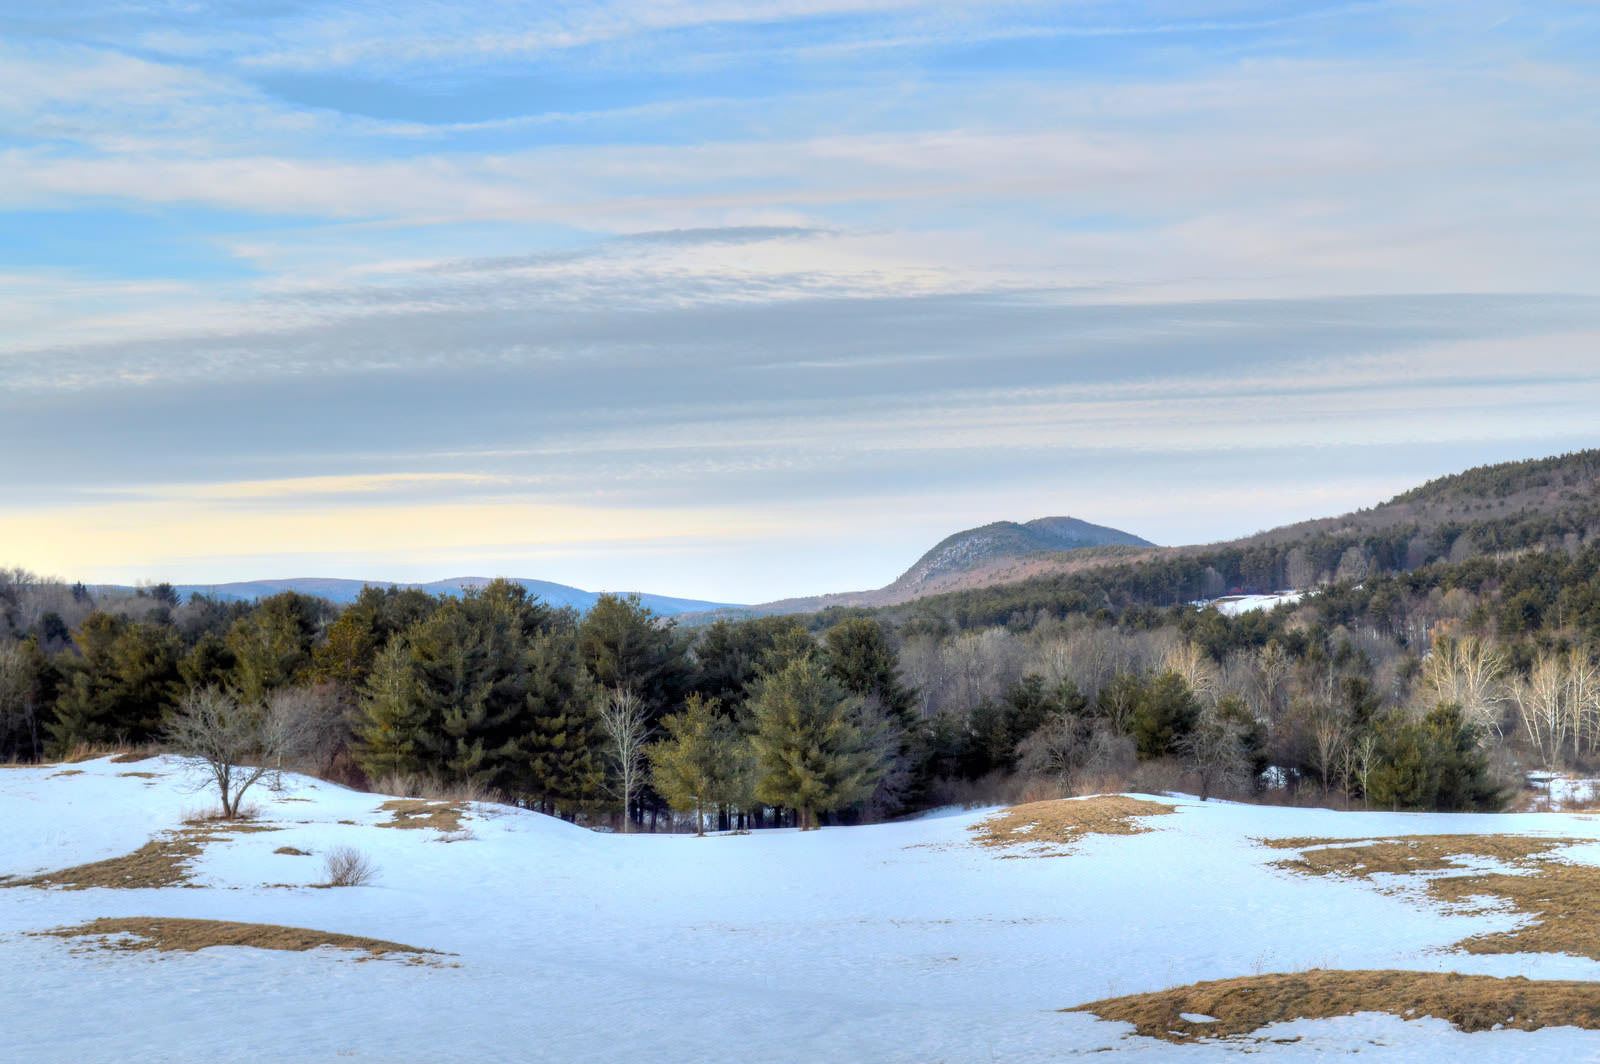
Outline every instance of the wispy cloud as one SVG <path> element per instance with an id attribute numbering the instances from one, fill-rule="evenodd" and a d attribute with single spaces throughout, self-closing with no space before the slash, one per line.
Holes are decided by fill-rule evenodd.
<path id="1" fill-rule="evenodd" d="M 318 5 L 80 5 L 5 16 L 0 45 L 0 447 L 27 456 L 0 511 L 0 541 L 79 565 L 205 566 L 218 577 L 277 554 L 345 568 L 365 545 L 397 570 L 465 557 L 601 566 L 670 556 L 708 583 L 637 585 L 738 600 L 870 581 L 959 524 L 1070 509 L 1166 540 L 1215 536 L 1396 490 L 1395 477 L 1580 442 L 1592 433 L 1600 271 L 1593 190 L 1600 177 L 1600 15 L 1581 7 L 1372 3 L 1109 6 L 816 0 L 447 5 L 339 0 Z M 833 544 L 865 527 L 889 537 L 845 582 Z M 1310 447 L 1338 487 L 1325 497 L 1299 479 Z M 161 528 L 193 520 L 195 532 L 164 549 Z M 580 568 L 528 574 L 611 584 Z M 109 561 L 115 527 L 139 529 Z"/>

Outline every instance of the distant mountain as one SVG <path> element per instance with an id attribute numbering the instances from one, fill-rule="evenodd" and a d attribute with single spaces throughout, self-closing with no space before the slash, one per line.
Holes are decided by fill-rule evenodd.
<path id="1" fill-rule="evenodd" d="M 1129 533 L 1067 517 L 1045 517 L 1022 523 L 1001 521 L 953 534 L 934 546 L 888 588 L 912 591 L 945 587 L 955 577 L 1002 563 L 1044 554 L 1108 546 L 1154 547 L 1149 541 Z"/>
<path id="2" fill-rule="evenodd" d="M 1042 571 L 1060 572 L 1110 561 L 1132 560 L 1163 549 L 1131 533 L 1065 516 L 1039 518 L 1024 523 L 1001 521 L 956 533 L 940 541 L 892 583 L 876 590 L 839 593 L 781 600 L 752 606 L 737 606 L 684 616 L 685 623 L 708 623 L 716 619 L 813 612 L 832 607 L 874 607 L 898 604 L 932 594 L 1023 579 Z"/>
<path id="3" fill-rule="evenodd" d="M 431 594 L 459 594 L 462 589 L 482 587 L 491 581 L 485 577 L 458 577 L 426 583 L 405 583 L 328 578 L 301 578 L 210 584 L 175 584 L 175 589 L 183 599 L 196 592 L 225 601 L 251 601 L 288 590 L 343 604 L 354 602 L 363 586 L 418 588 Z M 602 594 L 551 582 L 524 578 L 509 578 L 543 601 L 558 606 L 570 606 L 580 611 L 588 611 Z M 686 612 L 726 608 L 728 604 L 643 593 L 636 593 L 641 603 L 659 616 L 672 616 Z M 131 587 L 100 585 L 95 590 L 134 591 Z"/>

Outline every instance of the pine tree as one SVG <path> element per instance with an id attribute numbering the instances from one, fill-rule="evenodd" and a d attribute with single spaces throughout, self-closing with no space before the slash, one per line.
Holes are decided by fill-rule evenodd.
<path id="1" fill-rule="evenodd" d="M 805 830 L 815 827 L 815 815 L 843 808 L 867 798 L 883 769 L 882 760 L 854 718 L 857 705 L 810 657 L 800 657 L 764 679 L 750 707 L 756 727 L 752 740 L 758 759 L 756 797 L 770 804 L 795 808 L 799 825 Z"/>
<path id="2" fill-rule="evenodd" d="M 415 775 L 424 771 L 428 732 L 431 724 L 416 677 L 409 648 L 403 639 L 395 638 L 379 653 L 358 702 L 353 754 L 358 765 L 366 775 L 374 779 L 392 775 Z"/>
<path id="3" fill-rule="evenodd" d="M 648 751 L 654 785 L 675 811 L 695 813 L 697 834 L 704 834 L 705 812 L 740 802 L 749 787 L 750 751 L 748 743 L 719 711 L 718 701 L 693 694 L 686 701 L 683 712 L 665 717 L 661 723 L 668 736 Z"/>
<path id="4" fill-rule="evenodd" d="M 99 612 L 89 615 L 73 638 L 82 655 L 72 666 L 56 708 L 56 719 L 49 725 L 54 751 L 66 755 L 78 744 L 103 745 L 121 741 L 142 742 L 155 737 L 166 714 L 175 707 L 184 687 L 180 670 L 182 648 L 175 634 L 168 628 L 128 621 L 124 618 Z"/>
<path id="5" fill-rule="evenodd" d="M 514 789 L 542 811 L 571 813 L 600 796 L 604 775 L 599 754 L 598 721 L 593 713 L 594 689 L 579 660 L 575 630 L 568 624 L 537 634 L 530 642 L 526 653 L 527 675 L 525 721 L 521 749 L 522 764 L 519 781 Z"/>

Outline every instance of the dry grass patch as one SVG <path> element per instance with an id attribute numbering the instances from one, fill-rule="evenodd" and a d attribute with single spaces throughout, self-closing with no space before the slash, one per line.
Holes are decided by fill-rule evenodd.
<path id="1" fill-rule="evenodd" d="M 1524 925 L 1507 931 L 1472 936 L 1457 945 L 1462 951 L 1475 954 L 1534 953 L 1560 953 L 1600 960 L 1600 868 L 1549 860 L 1539 862 L 1533 873 L 1516 875 L 1499 873 L 1444 877 L 1429 882 L 1429 893 L 1442 902 L 1460 905 L 1485 896 L 1495 898 L 1529 919 Z"/>
<path id="2" fill-rule="evenodd" d="M 215 946 L 235 946 L 290 951 L 304 951 L 324 947 L 358 951 L 373 956 L 395 953 L 408 954 L 419 960 L 442 955 L 435 951 L 378 939 L 310 929 L 263 924 L 179 918 L 132 917 L 128 918 L 101 918 L 82 925 L 59 928 L 33 934 L 70 939 L 96 937 L 100 948 L 124 951 L 194 951 Z"/>
<path id="3" fill-rule="evenodd" d="M 444 832 L 458 832 L 463 830 L 462 820 L 465 810 L 464 803 L 448 801 L 431 801 L 423 799 L 395 799 L 381 804 L 380 811 L 392 813 L 392 819 L 377 826 L 382 827 L 408 829 L 432 828 Z"/>
<path id="4" fill-rule="evenodd" d="M 85 774 L 84 770 L 76 769 L 65 769 L 52 774 L 49 778 L 54 778 L 67 777 Z"/>
<path id="5" fill-rule="evenodd" d="M 148 780 L 161 778 L 161 774 L 147 771 L 132 771 L 126 772 L 118 773 L 119 778 L 140 778 Z"/>
<path id="6" fill-rule="evenodd" d="M 1274 862 L 1279 867 L 1306 875 L 1338 875 L 1365 879 L 1377 874 L 1409 875 L 1459 868 L 1461 859 L 1493 859 L 1516 865 L 1583 840 L 1579 839 L 1498 835 L 1429 835 L 1357 840 L 1302 838 L 1261 841 L 1274 848 L 1302 850 L 1298 858 Z"/>
<path id="7" fill-rule="evenodd" d="M 82 890 L 94 888 L 135 889 L 190 886 L 190 862 L 201 854 L 206 843 L 218 841 L 219 836 L 196 831 L 166 833 L 150 841 L 131 854 L 46 873 L 25 879 L 4 881 L 0 886 L 17 887 L 59 888 L 65 890 Z"/>
<path id="8" fill-rule="evenodd" d="M 1298 974 L 1269 974 L 1198 983 L 1158 992 L 1101 1000 L 1062 1011 L 1089 1012 L 1103 1019 L 1133 1024 L 1140 1035 L 1181 1043 L 1196 1037 L 1247 1035 L 1273 1023 L 1297 1019 L 1321 1019 L 1371 1012 L 1389 1013 L 1408 1020 L 1428 1016 L 1444 1019 L 1465 1033 L 1506 1027 L 1529 1031 L 1562 1025 L 1600 1031 L 1600 983 L 1581 981 L 1549 981 L 1447 973 L 1383 970 L 1343 971 L 1318 969 Z M 1184 1014 L 1212 1017 L 1212 1023 L 1186 1020 Z"/>
<path id="9" fill-rule="evenodd" d="M 1131 835 L 1153 830 L 1141 822 L 1144 817 L 1172 814 L 1174 807 L 1165 804 L 1118 795 L 1103 795 L 1090 798 L 1034 802 L 1011 807 L 972 827 L 978 844 L 992 848 L 1031 847 L 1035 852 L 1027 854 L 1009 854 L 1005 856 L 1056 856 L 1069 853 L 1071 844 L 1088 835 Z"/>
<path id="10" fill-rule="evenodd" d="M 301 856 L 311 856 L 310 852 L 291 846 L 281 846 L 273 851 L 275 854 Z"/>
<path id="11" fill-rule="evenodd" d="M 1426 874 L 1426 895 L 1443 904 L 1462 908 L 1484 900 L 1526 918 L 1523 925 L 1512 930 L 1472 936 L 1455 947 L 1471 954 L 1531 953 L 1560 953 L 1600 960 L 1600 867 L 1563 862 L 1554 851 L 1585 841 L 1580 839 L 1491 835 L 1410 836 L 1344 845 L 1340 840 L 1287 840 L 1309 847 L 1297 859 L 1275 862 L 1278 866 L 1301 874 L 1346 876 L 1366 880 L 1379 873 L 1401 876 Z M 1512 866 L 1513 871 L 1477 872 L 1461 869 L 1461 860 L 1491 858 Z"/>
<path id="12" fill-rule="evenodd" d="M 114 764 L 130 764 L 150 760 L 158 755 L 154 752 L 125 752 L 112 757 L 110 761 Z"/>

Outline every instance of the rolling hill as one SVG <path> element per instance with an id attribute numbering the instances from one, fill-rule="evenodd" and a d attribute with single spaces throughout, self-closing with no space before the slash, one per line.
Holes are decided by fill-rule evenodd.
<path id="1" fill-rule="evenodd" d="M 1084 565 L 1139 557 L 1161 548 L 1131 533 L 1065 516 L 1055 516 L 1023 522 L 1001 521 L 954 533 L 933 546 L 893 582 L 878 589 L 779 600 L 758 605 L 725 607 L 702 613 L 686 613 L 681 620 L 693 624 L 729 618 L 815 612 L 832 607 L 880 607 L 908 602 L 929 595 L 1021 579 L 1040 571 L 1068 571 Z"/>
<path id="2" fill-rule="evenodd" d="M 1338 579 L 1359 580 L 1364 573 L 1409 571 L 1426 564 L 1540 548 L 1572 548 L 1600 535 L 1600 448 L 1550 457 L 1486 465 L 1436 479 L 1374 506 L 1337 516 L 1309 519 L 1228 541 L 1182 546 L 1155 546 L 1131 534 L 1066 518 L 1045 518 L 1024 523 L 998 522 L 954 534 L 934 546 L 894 582 L 876 590 L 807 597 L 684 615 L 684 623 L 704 623 L 721 618 L 816 612 L 830 608 L 883 609 L 899 617 L 915 607 L 963 614 L 974 600 L 1002 587 L 1016 589 L 1009 602 L 1017 610 L 1048 608 L 1066 598 L 1119 599 L 1123 602 L 1163 605 L 1217 597 L 1236 590 L 1304 589 Z"/>
<path id="3" fill-rule="evenodd" d="M 1595 990 L 1592 947 L 1593 892 L 1573 894 L 1574 947 L 1540 941 L 1538 918 L 1483 903 L 1484 885 L 1458 905 L 1417 875 L 1390 874 L 1407 888 L 1306 870 L 1364 840 L 1393 838 L 1473 862 L 1436 874 L 1473 875 L 1492 854 L 1559 849 L 1560 860 L 1517 865 L 1526 875 L 1454 880 L 1465 885 L 1535 877 L 1543 890 L 1593 872 L 1600 825 L 1582 814 L 1404 814 L 1251 806 L 1167 796 L 1036 803 L 990 823 L 991 808 L 862 827 L 713 836 L 596 833 L 514 806 L 393 799 L 286 773 L 277 788 L 251 792 L 260 812 L 252 823 L 193 822 L 198 796 L 189 770 L 175 757 L 10 767 L 0 773 L 0 803 L 17 814 L 0 840 L 0 990 L 28 1029 L 12 1032 L 15 1061 L 250 1061 L 710 1061 L 1055 1062 L 1110 1053 L 1138 1061 L 1319 1060 L 1358 1052 L 1392 1060 L 1501 1062 L 1593 1059 Z M 343 847 L 359 851 L 377 872 L 367 885 L 330 887 L 325 861 Z M 1313 976 L 1325 993 L 1315 1002 L 1277 988 Z M 1474 944 L 1515 935 L 1516 952 L 1496 954 Z M 1439 984 L 1441 972 L 1465 973 L 1418 999 L 1407 988 Z M 1018 815 L 1057 827 L 1018 834 Z M 1243 988 L 1219 1001 L 1207 979 Z"/>

